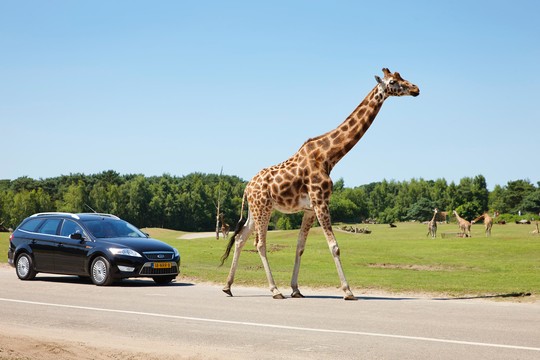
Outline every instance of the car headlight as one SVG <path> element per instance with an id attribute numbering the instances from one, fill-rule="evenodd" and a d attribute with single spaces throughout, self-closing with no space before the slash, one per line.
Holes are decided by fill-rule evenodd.
<path id="1" fill-rule="evenodd" d="M 172 248 L 174 249 L 174 255 L 175 257 L 180 255 L 178 250 L 176 248 Z"/>
<path id="2" fill-rule="evenodd" d="M 108 250 L 114 255 L 120 255 L 136 257 L 142 257 L 139 253 L 131 249 L 127 248 L 109 248 Z"/>

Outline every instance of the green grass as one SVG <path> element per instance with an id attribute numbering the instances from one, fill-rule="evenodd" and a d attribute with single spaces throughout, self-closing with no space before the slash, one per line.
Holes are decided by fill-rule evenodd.
<path id="1" fill-rule="evenodd" d="M 9 245 L 9 237 L 10 233 L 4 232 L 0 232 L 0 263 L 7 263 L 7 253 Z"/>
<path id="2" fill-rule="evenodd" d="M 531 235 L 532 226 L 511 224 L 494 226 L 492 237 L 485 238 L 482 224 L 473 226 L 473 238 L 460 238 L 453 236 L 441 238 L 441 233 L 457 233 L 457 224 L 439 225 L 437 239 L 426 238 L 427 226 L 417 223 L 400 223 L 397 228 L 391 228 L 387 225 L 369 225 L 372 234 L 353 234 L 336 231 L 344 270 L 351 287 L 359 293 L 364 289 L 381 290 L 393 292 L 421 292 L 454 295 L 500 295 L 526 293 L 540 294 L 540 237 Z M 155 229 L 148 229 L 152 235 L 170 243 L 179 249 L 182 255 L 182 266 L 183 276 L 197 280 L 225 283 L 232 255 L 223 267 L 217 267 L 227 242 L 213 238 L 180 241 L 174 232 L 161 237 L 154 233 Z M 300 286 L 321 287 L 339 287 L 339 279 L 324 237 L 320 228 L 313 228 L 310 233 L 301 266 L 299 280 Z M 267 240 L 269 252 L 268 257 L 276 283 L 284 292 L 288 291 L 294 260 L 297 231 L 270 232 Z M 236 284 L 267 286 L 265 274 L 259 257 L 250 239 L 243 250 L 235 280 Z"/>
<path id="3" fill-rule="evenodd" d="M 534 225 L 494 225 L 491 238 L 484 237 L 483 224 L 473 225 L 473 238 L 441 237 L 441 233 L 457 233 L 457 224 L 439 225 L 437 239 L 426 238 L 427 226 L 419 223 L 400 223 L 395 229 L 385 225 L 369 225 L 372 234 L 355 234 L 335 231 L 340 248 L 343 268 L 353 292 L 359 295 L 366 289 L 396 292 L 421 292 L 454 296 L 483 296 L 527 293 L 540 294 L 540 236 L 530 235 Z M 220 259 L 227 243 L 222 239 L 208 238 L 188 240 L 179 239 L 183 232 L 159 229 L 144 229 L 151 235 L 176 247 L 182 254 L 182 277 L 194 281 L 225 282 L 233 255 L 219 268 Z M 339 287 L 339 279 L 325 239 L 320 228 L 312 228 L 301 263 L 299 280 L 300 286 L 319 287 Z M 286 294 L 290 289 L 289 285 L 293 267 L 296 242 L 298 231 L 269 232 L 267 243 L 269 262 L 278 287 Z M 267 287 L 266 277 L 259 257 L 250 239 L 243 250 L 234 283 Z M 0 262 L 6 262 L 8 233 L 0 234 Z"/>

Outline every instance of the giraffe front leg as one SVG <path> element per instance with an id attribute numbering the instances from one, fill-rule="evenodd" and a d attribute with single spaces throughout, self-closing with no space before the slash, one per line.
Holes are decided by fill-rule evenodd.
<path id="1" fill-rule="evenodd" d="M 294 268 L 291 283 L 292 292 L 291 297 L 296 298 L 302 298 L 304 297 L 301 293 L 298 288 L 298 278 L 300 266 L 301 258 L 303 254 L 308 234 L 315 219 L 315 212 L 306 210 L 304 213 L 301 227 L 297 243 L 296 254 Z"/>
<path id="2" fill-rule="evenodd" d="M 344 300 L 357 300 L 350 288 L 343 271 L 342 265 L 340 259 L 340 250 L 336 240 L 332 229 L 331 224 L 328 205 L 324 203 L 315 208 L 316 214 L 320 224 L 323 229 L 329 248 L 334 260 L 341 283 L 341 288 L 345 293 Z"/>

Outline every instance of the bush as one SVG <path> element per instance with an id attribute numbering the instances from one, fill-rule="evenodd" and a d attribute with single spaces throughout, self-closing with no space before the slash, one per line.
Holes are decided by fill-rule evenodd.
<path id="1" fill-rule="evenodd" d="M 517 214 L 510 214 L 506 213 L 508 214 L 500 214 L 496 217 L 494 219 L 494 223 L 498 223 L 503 221 L 507 223 L 513 223 L 517 221 L 523 220 L 527 220 L 534 221 L 540 220 L 540 216 L 538 214 L 528 213 L 522 214 L 521 216 Z"/>

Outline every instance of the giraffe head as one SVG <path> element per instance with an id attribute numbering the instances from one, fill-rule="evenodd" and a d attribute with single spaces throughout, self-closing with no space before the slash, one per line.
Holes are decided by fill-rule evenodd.
<path id="1" fill-rule="evenodd" d="M 383 68 L 384 77 L 382 80 L 379 76 L 375 76 L 375 78 L 386 97 L 393 96 L 404 96 L 409 95 L 414 96 L 418 96 L 420 92 L 417 86 L 402 78 L 400 74 L 396 72 L 392 74 L 388 68 Z"/>

